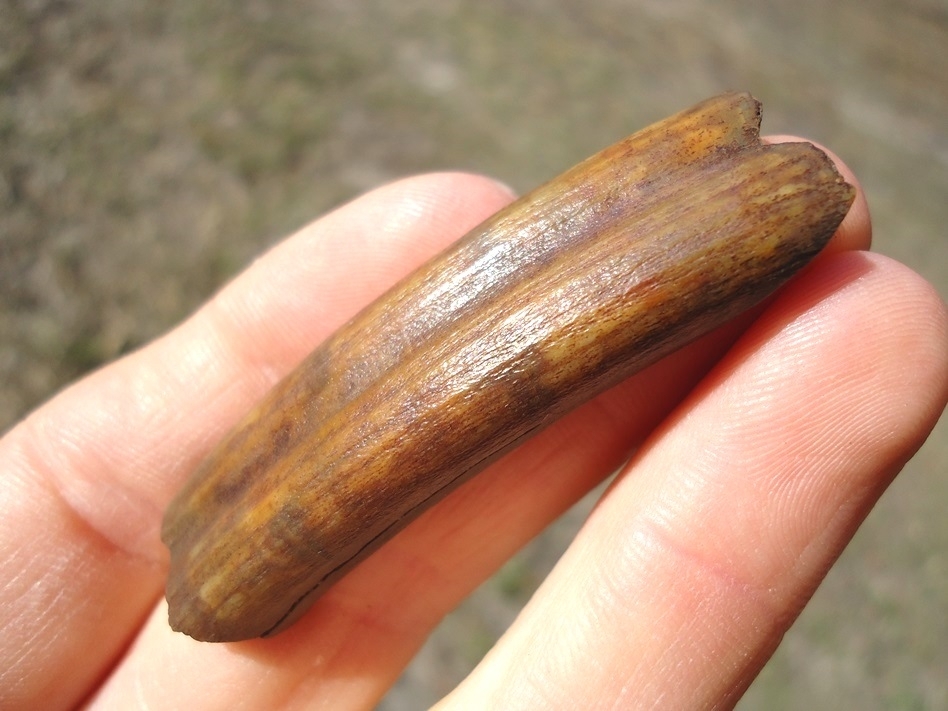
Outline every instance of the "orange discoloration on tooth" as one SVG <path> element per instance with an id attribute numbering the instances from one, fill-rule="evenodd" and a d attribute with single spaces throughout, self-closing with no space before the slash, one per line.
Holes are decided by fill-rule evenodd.
<path id="1" fill-rule="evenodd" d="M 759 138 L 760 105 L 747 94 L 727 94 L 662 121 L 602 151 L 496 214 L 368 307 L 326 341 L 268 395 L 210 454 L 168 508 L 161 535 L 172 553 L 167 592 L 172 627 L 204 641 L 229 641 L 269 635 L 288 626 L 331 584 L 446 493 L 566 412 L 763 300 L 826 245 L 855 197 L 825 154 L 808 143 L 762 145 Z"/>

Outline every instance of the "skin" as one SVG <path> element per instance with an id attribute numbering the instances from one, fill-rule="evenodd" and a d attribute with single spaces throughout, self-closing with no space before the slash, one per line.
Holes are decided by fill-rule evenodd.
<path id="1" fill-rule="evenodd" d="M 275 638 L 228 644 L 201 644 L 168 629 L 162 594 L 168 556 L 157 538 L 161 512 L 194 465 L 242 414 L 325 337 L 398 278 L 511 199 L 507 190 L 484 178 L 446 173 L 413 178 L 381 188 L 316 221 L 259 259 L 189 320 L 156 342 L 74 384 L 0 440 L 0 705 L 4 708 L 332 709 L 373 707 L 441 618 L 530 538 L 634 453 L 558 565 L 505 636 L 464 683 L 441 703 L 443 708 L 718 708 L 732 705 L 755 676 L 877 498 L 930 431 L 948 401 L 948 311 L 936 292 L 916 274 L 887 258 L 865 253 L 871 237 L 868 212 L 861 194 L 826 252 L 762 307 L 662 361 L 573 413 L 432 508 L 327 593 L 296 626 Z"/>

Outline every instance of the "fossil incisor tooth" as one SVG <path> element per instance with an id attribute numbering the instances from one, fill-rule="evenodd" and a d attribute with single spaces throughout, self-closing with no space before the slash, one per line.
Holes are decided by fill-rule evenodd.
<path id="1" fill-rule="evenodd" d="M 167 509 L 161 535 L 172 553 L 167 593 L 171 626 L 199 640 L 228 641 L 271 635 L 292 623 L 334 582 L 449 491 L 576 406 L 760 302 L 822 249 L 847 212 L 855 194 L 824 153 L 808 143 L 762 144 L 759 138 L 760 104 L 747 94 L 726 94 L 661 121 L 608 148 L 505 208 L 369 305 L 306 358 L 206 458 Z"/>

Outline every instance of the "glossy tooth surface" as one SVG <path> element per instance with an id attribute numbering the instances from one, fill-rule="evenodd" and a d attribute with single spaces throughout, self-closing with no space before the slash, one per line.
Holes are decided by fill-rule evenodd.
<path id="1" fill-rule="evenodd" d="M 855 194 L 823 153 L 808 143 L 762 145 L 759 139 L 760 104 L 744 93 L 717 97 L 647 128 L 597 154 L 494 215 L 445 252 L 406 278 L 328 339 L 276 387 L 208 456 L 167 509 L 161 536 L 172 553 L 167 589 L 171 626 L 203 641 L 231 641 L 272 634 L 291 624 L 338 578 L 459 484 L 576 406 L 760 302 L 823 248 L 847 212 Z"/>

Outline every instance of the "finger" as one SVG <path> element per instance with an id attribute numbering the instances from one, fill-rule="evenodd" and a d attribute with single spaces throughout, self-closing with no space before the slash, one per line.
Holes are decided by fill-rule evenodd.
<path id="1" fill-rule="evenodd" d="M 157 706 L 203 708 L 210 697 L 223 708 L 237 703 L 264 706 L 313 694 L 328 707 L 372 706 L 443 615 L 514 552 L 623 461 L 650 430 L 710 367 L 746 324 L 745 319 L 716 332 L 635 377 L 566 418 L 457 491 L 402 532 L 326 594 L 299 624 L 273 639 L 229 645 L 227 655 L 218 647 L 195 643 L 168 630 L 163 609 L 153 616 L 122 666 L 96 700 L 103 707 L 120 707 L 137 693 Z M 210 682 L 202 671 L 213 664 L 217 673 Z M 867 240 L 868 224 L 862 224 L 863 240 Z"/>
<path id="2" fill-rule="evenodd" d="M 938 295 L 914 273 L 884 258 L 858 253 L 831 256 L 788 287 L 664 426 L 602 500 L 572 546 L 513 627 L 443 707 L 476 708 L 486 699 L 503 699 L 504 709 L 563 708 L 729 708 L 752 680 L 886 485 L 927 436 L 948 401 L 948 314 Z"/>
<path id="3" fill-rule="evenodd" d="M 0 628 L 4 642 L 0 658 L 0 707 L 54 709 L 76 703 L 114 660 L 159 598 L 167 562 L 157 534 L 161 513 L 170 496 L 212 442 L 314 345 L 399 276 L 510 200 L 509 193 L 486 179 L 460 175 L 440 175 L 407 180 L 375 192 L 331 214 L 265 255 L 184 325 L 148 347 L 69 388 L 0 441 L 0 508 L 0 604 Z"/>

